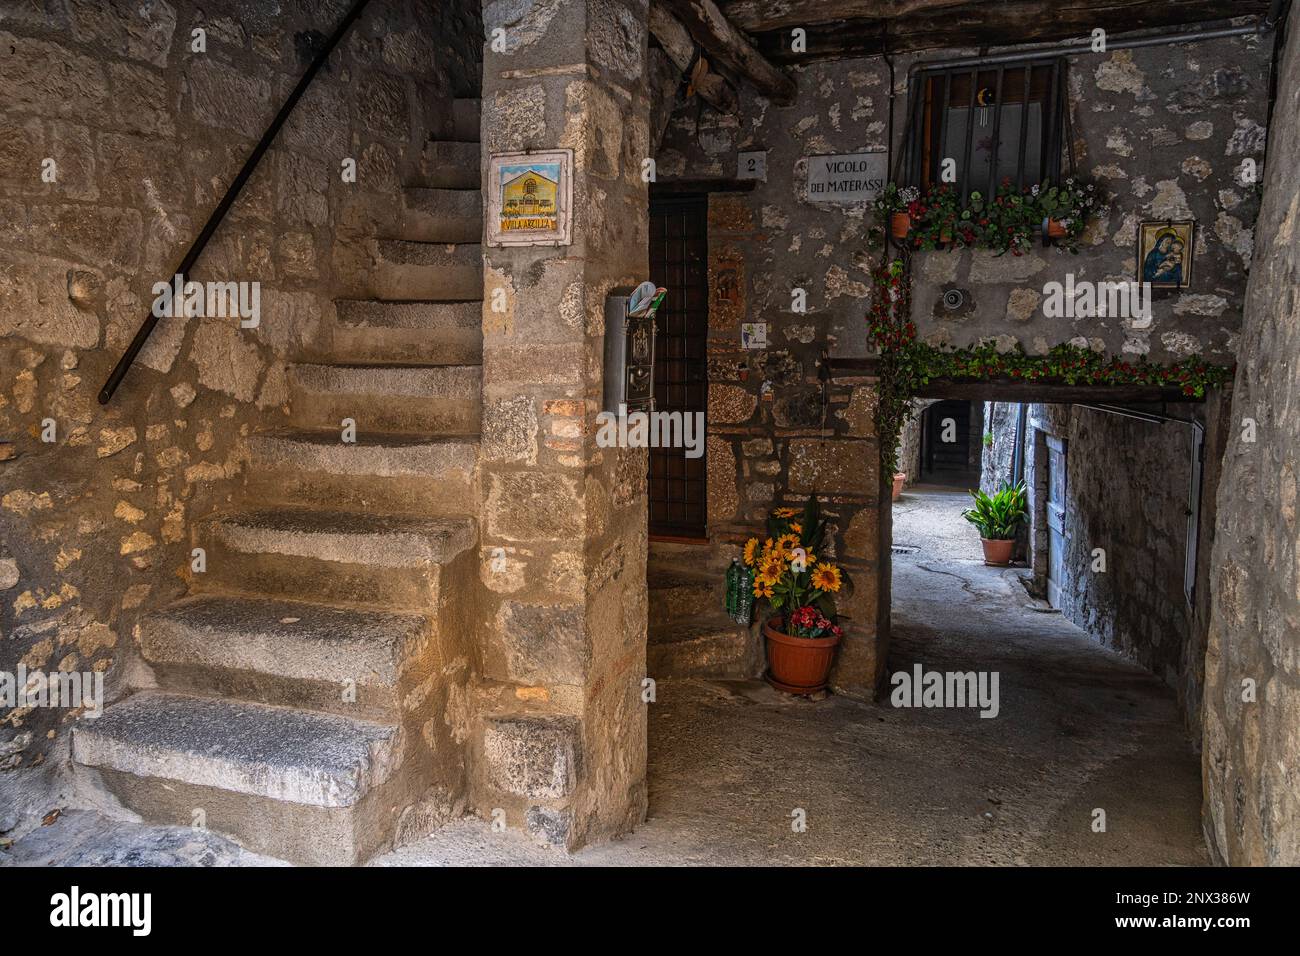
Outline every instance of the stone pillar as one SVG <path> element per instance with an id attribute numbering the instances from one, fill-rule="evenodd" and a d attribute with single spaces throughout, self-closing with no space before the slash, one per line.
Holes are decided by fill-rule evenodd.
<path id="1" fill-rule="evenodd" d="M 1300 793 L 1295 769 L 1300 758 L 1300 524 L 1296 515 L 1300 467 L 1300 389 L 1295 356 L 1300 350 L 1300 326 L 1295 317 L 1300 277 L 1300 170 L 1292 159 L 1300 149 L 1300 103 L 1293 91 L 1300 89 L 1300 7 L 1290 13 L 1265 170 L 1265 183 L 1239 346 L 1229 440 L 1219 486 L 1210 577 L 1212 604 L 1205 669 L 1203 758 L 1204 826 L 1208 846 L 1217 860 L 1232 865 L 1300 865 Z"/>
<path id="2" fill-rule="evenodd" d="M 643 76 L 646 57 L 646 0 L 560 0 L 556 3 L 484 4 L 485 48 L 482 118 L 484 163 L 495 153 L 567 148 L 574 154 L 572 243 L 562 247 L 485 248 L 483 386 L 481 577 L 486 589 L 479 634 L 482 682 L 473 800 L 480 816 L 502 808 L 509 826 L 523 826 L 542 841 L 570 848 L 626 832 L 642 820 L 645 812 L 646 705 L 642 703 L 646 633 L 646 451 L 596 447 L 596 415 L 602 407 L 603 303 L 610 289 L 647 279 L 648 195 L 641 162 L 648 154 L 648 101 Z"/>
<path id="3" fill-rule="evenodd" d="M 845 634 L 831 674 L 831 687 L 838 693 L 863 698 L 873 698 L 883 682 L 886 661 L 890 600 L 891 478 L 882 477 L 876 423 L 877 391 L 873 376 L 840 376 L 827 383 L 831 413 L 824 438 L 791 440 L 789 452 L 789 489 L 796 494 L 816 493 L 833 521 L 835 557 L 851 583 L 836 600 Z"/>

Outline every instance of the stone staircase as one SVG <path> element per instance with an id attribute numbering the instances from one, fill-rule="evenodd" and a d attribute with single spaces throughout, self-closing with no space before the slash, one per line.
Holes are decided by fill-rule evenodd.
<path id="1" fill-rule="evenodd" d="M 648 596 L 648 624 L 647 673 L 653 678 L 688 677 L 723 679 L 744 679 L 758 676 L 763 669 L 759 636 L 749 628 L 735 624 L 723 610 L 725 569 L 699 565 L 689 550 L 682 550 L 656 543 L 652 550 L 647 572 Z"/>
<path id="2" fill-rule="evenodd" d="M 481 211 L 478 100 L 457 101 L 443 139 L 427 145 L 393 237 L 365 242 L 364 285 L 339 302 L 326 348 L 290 370 L 291 412 L 288 427 L 251 436 L 243 506 L 212 516 L 194 530 L 194 545 L 206 550 L 206 572 L 192 575 L 190 595 L 141 621 L 139 645 L 159 684 L 124 700 L 74 731 L 74 759 L 99 773 L 121 800 L 151 821 L 200 824 L 237 838 L 250 849 L 307 864 L 357 864 L 391 841 L 404 815 L 432 802 L 454 806 L 466 792 L 464 702 L 472 661 L 470 591 L 477 580 L 477 468 L 481 370 Z M 343 419 L 355 421 L 356 443 L 342 441 Z"/>

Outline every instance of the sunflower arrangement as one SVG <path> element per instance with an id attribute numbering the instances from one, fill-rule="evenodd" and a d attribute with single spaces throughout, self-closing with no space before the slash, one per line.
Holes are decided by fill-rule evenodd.
<path id="1" fill-rule="evenodd" d="M 818 501 L 812 496 L 802 510 L 786 507 L 774 509 L 768 518 L 766 539 L 751 538 L 744 546 L 743 561 L 754 573 L 753 597 L 767 600 L 775 611 L 785 611 L 785 627 L 793 637 L 818 637 L 841 634 L 841 630 L 835 623 L 836 612 L 833 595 L 840 591 L 844 580 L 841 568 L 819 556 L 826 523 L 820 518 Z"/>

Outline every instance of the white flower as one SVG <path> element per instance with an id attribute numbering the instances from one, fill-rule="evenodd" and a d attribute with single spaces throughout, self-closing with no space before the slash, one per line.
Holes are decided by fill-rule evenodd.
<path id="1" fill-rule="evenodd" d="M 1040 189 L 1039 185 L 1036 184 L 1031 187 L 1031 195 L 1038 197 Z"/>

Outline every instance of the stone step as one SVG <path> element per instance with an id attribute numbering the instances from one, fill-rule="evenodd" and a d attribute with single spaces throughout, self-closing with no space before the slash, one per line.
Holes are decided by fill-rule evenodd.
<path id="1" fill-rule="evenodd" d="M 482 185 L 481 174 L 481 146 L 477 133 L 471 141 L 432 141 L 426 143 L 419 160 L 416 182 L 419 186 L 434 188 L 461 189 L 480 189 Z"/>
<path id="2" fill-rule="evenodd" d="M 225 513 L 213 517 L 207 525 L 207 569 L 194 577 L 195 586 L 205 591 L 224 590 L 297 599 L 316 596 L 334 603 L 397 608 L 418 608 L 435 615 L 442 605 L 443 568 L 477 542 L 473 518 L 427 517 L 283 508 Z"/>
<path id="3" fill-rule="evenodd" d="M 648 607 L 649 623 L 653 625 L 677 620 L 694 619 L 704 616 L 714 616 L 721 610 L 723 603 L 723 584 L 712 576 L 653 570 L 648 573 Z"/>
<path id="4" fill-rule="evenodd" d="M 140 620 L 139 639 L 143 657 L 151 664 L 162 687 L 174 690 L 340 713 L 351 717 L 395 719 L 400 715 L 402 669 L 414 661 L 430 635 L 431 619 L 421 614 L 339 608 L 316 603 L 225 595 L 200 595 L 180 600 Z M 355 689 L 355 700 L 345 700 L 344 690 Z"/>
<path id="5" fill-rule="evenodd" d="M 427 435 L 477 435 L 481 409 L 481 367 L 476 365 L 421 366 L 383 365 L 299 365 L 290 366 L 291 422 L 298 426 L 341 430 L 344 418 L 354 420 L 358 436 L 380 432 L 411 432 Z"/>
<path id="6" fill-rule="evenodd" d="M 480 138 L 481 118 L 481 98 L 460 98 L 453 101 L 452 106 L 452 134 L 454 139 L 461 141 L 479 142 Z"/>
<path id="7" fill-rule="evenodd" d="M 483 293 L 483 264 L 480 243 L 438 243 L 391 239 L 373 239 L 368 242 L 369 264 L 365 271 L 366 295 L 358 297 L 386 300 L 481 300 Z"/>
<path id="8" fill-rule="evenodd" d="M 146 691 L 107 708 L 98 719 L 80 721 L 74 731 L 72 748 L 75 762 L 99 770 L 107 785 L 125 804 L 151 822 L 192 825 L 199 810 L 208 829 L 233 836 L 250 849 L 299 862 L 323 865 L 360 863 L 385 842 L 393 824 L 390 789 L 402 758 L 403 740 L 399 727 L 338 716 L 244 702 Z"/>
<path id="9" fill-rule="evenodd" d="M 467 365 L 480 365 L 482 356 L 482 304 L 480 300 L 458 301 L 388 301 L 343 299 L 335 301 L 336 321 L 331 338 L 332 354 L 349 356 L 354 362 Z"/>
<path id="10" fill-rule="evenodd" d="M 477 187 L 468 189 L 424 188 L 410 187 L 403 192 L 404 207 L 401 228 L 402 239 L 436 243 L 479 243 L 482 237 L 482 193 Z"/>
<path id="11" fill-rule="evenodd" d="M 693 622 L 677 621 L 651 625 L 648 631 L 647 674 L 655 679 L 675 677 L 726 679 L 745 679 L 758 676 L 762 669 L 762 650 L 757 636 L 747 627 L 736 624 L 723 616 Z"/>
<path id="12" fill-rule="evenodd" d="M 250 436 L 248 440 L 250 456 L 248 491 L 252 501 L 287 504 L 325 501 L 338 510 L 377 511 L 442 515 L 473 514 L 478 506 L 475 478 L 478 448 L 474 438 L 426 438 L 397 434 L 360 432 L 355 443 L 343 443 L 338 430 L 287 429 Z"/>

